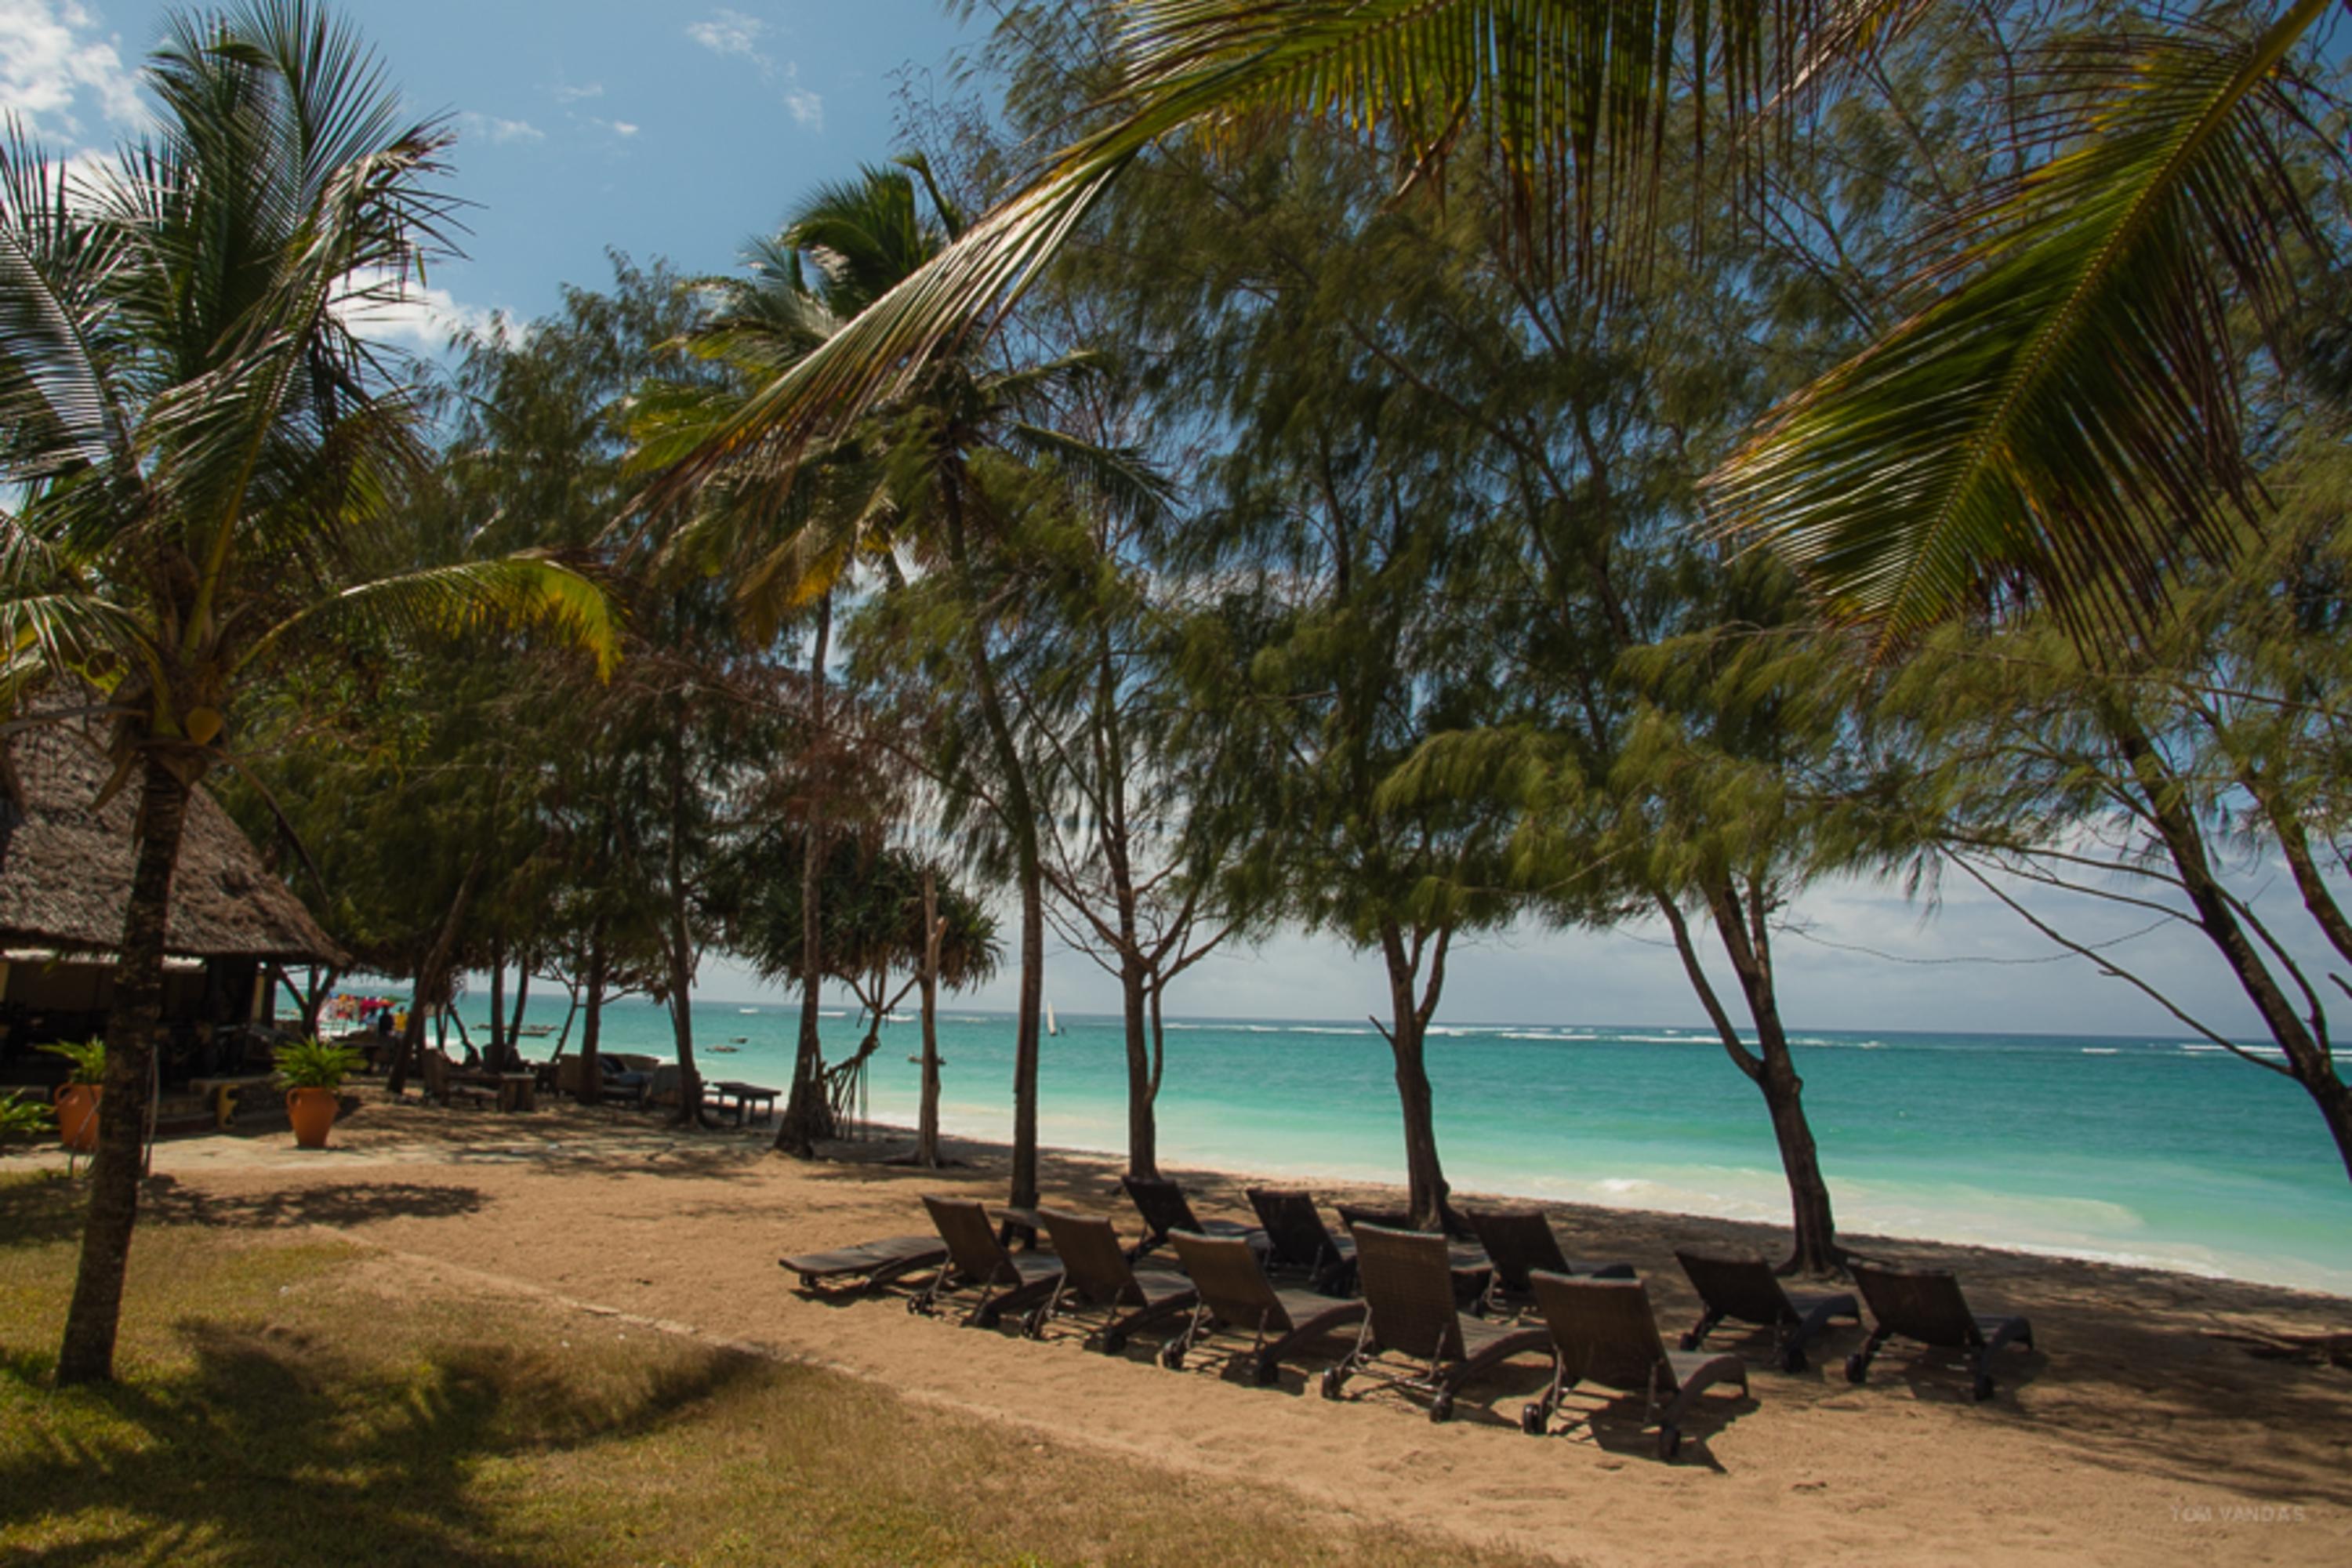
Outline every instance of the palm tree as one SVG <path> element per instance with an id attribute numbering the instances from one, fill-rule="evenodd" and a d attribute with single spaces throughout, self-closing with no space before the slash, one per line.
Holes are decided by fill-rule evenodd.
<path id="1" fill-rule="evenodd" d="M 303 0 L 254 0 L 229 13 L 173 16 L 146 73 L 161 109 L 154 127 L 102 174 L 74 176 L 12 127 L 0 144 L 0 478 L 20 504 L 0 516 L 0 711 L 13 723 L 63 717 L 110 721 L 116 787 L 140 790 L 135 868 L 107 1019 L 107 1097 L 80 1260 L 57 1373 L 61 1384 L 108 1379 L 132 1226 L 172 888 L 190 795 L 208 771 L 230 759 L 238 705 L 276 670 L 362 627 L 373 637 L 500 619 L 547 623 L 603 653 L 610 645 L 605 603 L 592 584 L 549 561 L 519 558 L 366 578 L 369 525 L 419 457 L 408 397 L 378 389 L 383 367 L 353 323 L 371 305 L 396 298 L 439 241 L 450 205 L 433 184 L 448 135 L 436 121 L 405 122 L 378 64 L 352 31 Z M 32 719 L 27 700 L 51 689 Z"/>
<path id="2" fill-rule="evenodd" d="M 1036 1200 L 1036 1081 L 1045 931 L 1037 797 L 990 645 L 1004 609 L 985 585 L 1003 524 L 973 459 L 987 453 L 1048 466 L 1133 508 L 1156 504 L 1164 488 L 1127 453 L 1098 447 L 1031 417 L 1058 387 L 1097 368 L 1086 353 L 1008 368 L 983 361 L 979 342 L 940 342 L 884 398 L 873 399 L 815 449 L 783 430 L 743 439 L 748 410 L 949 252 L 965 234 L 961 216 L 916 153 L 893 169 L 866 169 L 857 182 L 821 188 L 757 256 L 753 286 L 731 295 L 709 342 L 753 374 L 746 395 L 651 406 L 644 461 L 670 465 L 649 491 L 652 505 L 693 498 L 702 509 L 686 533 L 704 558 L 733 551 L 744 595 L 770 610 L 814 603 L 819 611 L 809 682 L 814 735 L 824 743 L 825 659 L 833 591 L 856 563 L 874 561 L 891 582 L 901 546 L 946 576 L 961 615 L 959 638 L 995 777 L 994 809 L 1012 847 L 1022 908 L 1020 1000 L 1016 1030 L 1013 1202 L 1028 1205 Z M 783 1117 L 777 1147 L 806 1151 L 823 1117 L 822 1058 L 816 1037 L 824 826 L 813 810 L 803 892 L 803 1016 L 794 1094 L 803 1114 Z M 933 215 L 925 219 L 915 185 L 919 181 Z"/>
<path id="3" fill-rule="evenodd" d="M 2237 451 L 2231 304 L 2242 296 L 2270 303 L 2294 286 L 2288 260 L 2311 231 L 2284 148 L 2315 144 L 2286 93 L 2292 55 L 2330 8 L 2329 0 L 2295 0 L 2252 36 L 2218 13 L 2156 10 L 2142 27 L 2114 34 L 2092 13 L 2057 18 L 2095 35 L 2059 59 L 2022 113 L 2029 173 L 1989 192 L 1948 228 L 1922 284 L 1936 296 L 1865 354 L 1785 404 L 1716 479 L 1726 525 L 1770 539 L 1839 618 L 1877 622 L 1883 646 L 2006 579 L 2029 583 L 2090 619 L 2113 619 L 2160 591 L 2162 563 L 2182 538 L 2218 546 L 2255 492 Z M 1918 0 L 1740 0 L 1700 8 L 1612 0 L 1129 0 L 1118 9 L 1123 89 L 1099 109 L 1097 128 L 1045 161 L 1026 184 L 750 400 L 679 468 L 681 479 L 760 443 L 798 447 L 845 432 L 877 405 L 907 394 L 944 349 L 962 351 L 1027 287 L 1135 159 L 1165 136 L 1244 139 L 1254 121 L 1291 114 L 1383 132 L 1418 183 L 1471 147 L 1500 167 L 1526 265 L 1585 267 L 1601 293 L 1644 252 L 1669 112 L 1742 122 L 1815 100 L 1927 7 Z M 1784 157 L 1797 139 L 1716 135 L 1718 158 Z"/>

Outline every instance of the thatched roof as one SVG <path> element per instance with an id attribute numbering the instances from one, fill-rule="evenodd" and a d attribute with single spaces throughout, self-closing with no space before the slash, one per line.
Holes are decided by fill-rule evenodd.
<path id="1" fill-rule="evenodd" d="M 104 952 L 119 944 L 132 878 L 137 789 L 135 780 L 97 811 L 90 809 L 112 770 L 96 737 L 77 722 L 43 723 L 0 741 L 0 943 Z M 172 897 L 166 951 L 188 957 L 341 963 L 344 957 L 290 890 L 264 867 L 253 845 L 222 808 L 199 787 L 191 799 Z"/>

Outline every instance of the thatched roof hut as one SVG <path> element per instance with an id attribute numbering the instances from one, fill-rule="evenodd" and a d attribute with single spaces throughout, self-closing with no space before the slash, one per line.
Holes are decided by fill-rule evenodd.
<path id="1" fill-rule="evenodd" d="M 78 722 L 39 724 L 0 741 L 0 947 L 30 947 L 84 953 L 109 952 L 119 943 L 132 879 L 137 789 L 126 786 L 99 809 L 91 809 L 111 770 L 98 737 Z M 348 961 L 291 891 L 265 868 L 252 843 L 218 805 L 199 788 L 191 799 L 171 903 L 166 949 L 173 956 L 338 964 Z"/>

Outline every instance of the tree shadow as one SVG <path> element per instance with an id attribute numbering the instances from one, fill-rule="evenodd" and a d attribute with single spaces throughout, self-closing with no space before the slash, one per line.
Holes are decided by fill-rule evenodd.
<path id="1" fill-rule="evenodd" d="M 17 1547 L 10 1561 L 48 1568 L 102 1561 L 171 1562 L 199 1553 L 225 1561 L 478 1565 L 548 1561 L 554 1543 L 532 1539 L 532 1526 L 474 1483 L 483 1464 L 654 1433 L 720 1389 L 774 1373 L 759 1359 L 698 1347 L 620 1382 L 593 1385 L 565 1377 L 545 1355 L 489 1345 L 438 1346 L 393 1376 L 353 1363 L 323 1341 L 298 1331 L 184 1321 L 178 1331 L 194 1359 L 181 1373 L 58 1394 L 44 1388 L 47 1358 L 18 1354 L 0 1360 L 0 1378 L 15 1378 L 34 1413 L 51 1401 L 49 1429 L 0 1459 L 0 1528 L 72 1521 L 69 1542 Z"/>
<path id="2" fill-rule="evenodd" d="M 80 1187 L 60 1173 L 43 1173 L 27 1179 L 0 1183 L 0 1247 L 26 1247 L 69 1240 L 80 1235 L 85 1214 Z"/>
<path id="3" fill-rule="evenodd" d="M 220 1228 L 257 1228 L 309 1225 L 344 1227 L 393 1218 L 438 1218 L 469 1216 L 486 1207 L 488 1195 L 476 1187 L 408 1183 L 373 1182 L 299 1186 L 254 1194 L 223 1194 L 202 1191 L 165 1176 L 151 1181 L 142 1203 L 154 1221 Z"/>

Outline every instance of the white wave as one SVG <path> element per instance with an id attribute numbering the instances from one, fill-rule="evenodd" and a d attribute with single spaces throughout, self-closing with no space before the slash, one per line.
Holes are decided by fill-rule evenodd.
<path id="1" fill-rule="evenodd" d="M 2090 1055 L 2111 1056 L 2120 1054 L 2117 1047 L 2082 1047 L 2081 1054 Z"/>

